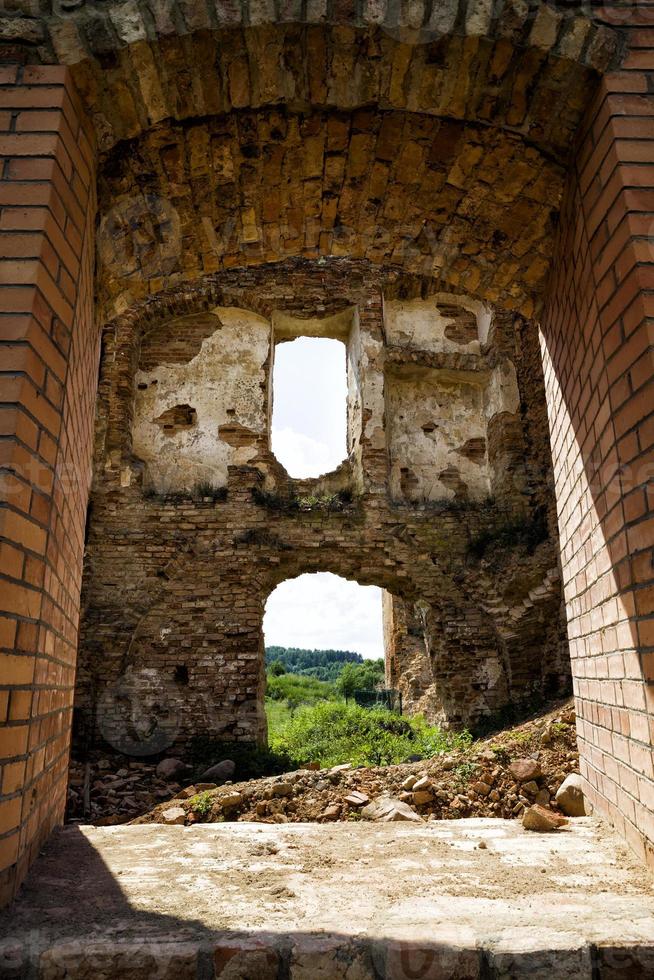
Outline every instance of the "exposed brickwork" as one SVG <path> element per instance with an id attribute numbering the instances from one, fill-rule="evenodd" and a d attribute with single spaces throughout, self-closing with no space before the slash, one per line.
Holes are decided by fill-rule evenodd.
<path id="1" fill-rule="evenodd" d="M 26 18 L 20 8 L 0 23 L 0 38 L 25 42 L 28 56 L 75 66 L 75 79 L 92 112 L 103 149 L 167 118 L 199 118 L 250 106 L 259 107 L 281 102 L 347 108 L 375 104 L 459 119 L 477 119 L 523 132 L 530 142 L 565 150 L 576 127 L 595 74 L 605 70 L 620 56 L 622 20 L 615 31 L 581 5 L 509 4 L 471 0 L 415 0 L 411 4 L 345 3 L 290 4 L 281 9 L 252 0 L 224 4 L 209 0 L 171 0 L 163 5 L 139 0 L 124 6 L 85 3 L 68 4 L 62 12 L 54 4 L 51 16 L 40 17 L 32 3 Z"/>
<path id="2" fill-rule="evenodd" d="M 319 264 L 297 260 L 214 275 L 197 293 L 173 291 L 109 325 L 105 333 L 96 468 L 85 590 L 85 607 L 77 702 L 84 721 L 115 744 L 136 751 L 125 710 L 131 702 L 145 729 L 148 710 L 157 702 L 161 738 L 169 728 L 180 747 L 206 733 L 247 740 L 264 738 L 262 620 L 265 601 L 277 583 L 307 571 L 330 571 L 386 588 L 412 608 L 417 601 L 425 611 L 420 633 L 430 697 L 421 703 L 416 689 L 405 685 L 406 707 L 450 724 L 475 724 L 507 705 L 566 685 L 567 658 L 561 640 L 555 536 L 492 546 L 483 558 L 470 554 L 469 540 L 511 516 L 530 528 L 538 502 L 511 488 L 504 470 L 504 492 L 493 505 L 485 501 L 490 489 L 484 438 L 474 453 L 461 435 L 461 456 L 449 450 L 448 467 L 467 492 L 451 506 L 452 489 L 438 474 L 439 440 L 453 439 L 458 430 L 442 415 L 434 425 L 432 471 L 406 499 L 389 500 L 393 429 L 384 426 L 384 385 L 402 375 L 410 408 L 402 431 L 416 439 L 422 405 L 410 399 L 416 369 L 421 380 L 445 376 L 452 392 L 461 381 L 483 397 L 495 369 L 510 378 L 517 349 L 513 319 L 499 316 L 486 345 L 471 339 L 469 328 L 456 340 L 446 337 L 447 353 L 427 356 L 403 319 L 405 348 L 383 344 L 395 306 L 387 295 L 383 324 L 381 293 L 398 289 L 368 263 L 333 260 Z M 284 314 L 284 336 L 307 320 L 313 333 L 318 329 L 317 310 L 338 332 L 347 309 L 359 309 L 348 345 L 357 365 L 361 417 L 367 421 L 360 433 L 350 432 L 351 458 L 332 475 L 315 481 L 291 481 L 267 448 L 267 418 L 260 417 L 261 432 L 242 425 L 250 409 L 241 399 L 229 426 L 210 414 L 208 422 L 235 453 L 258 446 L 248 465 L 230 464 L 223 494 L 216 502 L 188 487 L 168 498 L 152 491 L 152 468 L 161 462 L 136 458 L 134 439 L 149 403 L 133 398 L 134 385 L 165 387 L 172 349 L 186 368 L 197 353 L 198 323 L 213 325 L 217 348 L 252 373 L 247 399 L 266 403 L 267 376 L 248 348 L 260 342 L 244 319 L 235 340 L 224 311 L 236 306 L 255 311 L 255 328 L 269 338 L 278 314 Z M 185 374 L 184 395 L 195 408 L 201 405 L 203 382 Z M 471 319 L 450 299 L 443 302 L 446 327 Z M 545 416 L 542 381 L 521 399 Z M 519 414 L 518 376 L 513 415 L 523 446 L 531 421 Z M 485 490 L 465 486 L 466 465 L 486 475 Z M 436 302 L 416 300 L 409 305 L 414 326 Z M 524 488 L 529 464 L 523 453 L 514 481 Z M 191 452 L 208 419 L 199 407 Z M 185 449 L 178 432 L 174 465 L 182 471 Z M 269 370 L 268 340 L 258 356 L 264 371 Z M 548 466 L 537 478 L 533 459 L 532 481 L 548 482 Z M 341 503 L 335 492 L 348 489 L 353 503 Z M 202 371 L 207 372 L 212 348 L 205 346 Z M 533 351 L 535 329 L 523 327 Z M 183 684 L 177 680 L 180 664 L 186 667 Z M 149 372 L 139 370 L 144 356 Z"/>
<path id="3" fill-rule="evenodd" d="M 91 138 L 65 68 L 38 69 L 8 65 L 0 68 L 0 156 L 0 400 L 0 724 L 0 902 L 10 897 L 48 833 L 62 819 L 65 804 L 69 738 L 73 693 L 85 520 L 90 474 L 90 454 L 98 345 L 93 323 L 93 288 L 94 152 Z"/>
<path id="4" fill-rule="evenodd" d="M 621 73 L 606 76 L 584 130 L 565 203 L 550 304 L 543 325 L 543 345 L 560 527 L 563 569 L 582 766 L 590 797 L 599 811 L 610 818 L 642 857 L 654 865 L 654 774 L 652 748 L 654 736 L 654 495 L 652 487 L 654 432 L 653 290 L 654 286 L 654 111 L 648 91 L 648 70 L 654 69 L 654 34 L 651 30 L 634 31 L 634 45 Z"/>
<path id="5" fill-rule="evenodd" d="M 2 301 L 0 396 L 0 558 L 2 573 L 0 720 L 4 718 L 0 852 L 5 897 L 61 809 L 73 662 L 95 350 L 89 307 L 89 223 L 93 214 L 91 160 L 65 69 L 35 62 L 70 63 L 104 154 L 127 138 L 157 161 L 155 131 L 188 154 L 189 172 L 174 158 L 164 163 L 188 181 L 202 206 L 170 210 L 168 171 L 154 167 L 153 195 L 134 198 L 132 183 L 105 174 L 113 228 L 135 222 L 140 234 L 124 237 L 118 251 L 130 259 L 112 314 L 164 289 L 172 270 L 180 283 L 223 269 L 287 255 L 364 254 L 365 213 L 339 254 L 329 218 L 330 239 L 315 237 L 317 182 L 311 175 L 312 132 L 303 133 L 302 186 L 297 205 L 265 219 L 278 203 L 267 182 L 251 195 L 262 139 L 239 140 L 253 156 L 238 160 L 238 178 L 222 189 L 231 154 L 209 155 L 203 142 L 217 118 L 235 111 L 258 127 L 284 104 L 310 121 L 325 110 L 353 117 L 365 106 L 439 129 L 428 154 L 412 159 L 421 140 L 404 142 L 406 168 L 397 177 L 418 173 L 422 164 L 448 173 L 426 222 L 449 225 L 466 216 L 453 201 L 475 199 L 470 225 L 452 246 L 445 235 L 433 269 L 452 287 L 529 313 L 538 307 L 549 259 L 549 226 L 539 238 L 533 269 L 523 245 L 524 214 L 505 224 L 520 195 L 556 211 L 562 166 L 601 73 L 621 63 L 622 71 L 606 76 L 587 122 L 566 196 L 543 336 L 569 628 L 572 647 L 583 768 L 592 798 L 642 854 L 652 859 L 654 796 L 652 764 L 654 627 L 652 543 L 652 224 L 654 217 L 652 85 L 654 29 L 650 4 L 579 5 L 491 3 L 307 4 L 270 25 L 264 5 L 173 0 L 169 3 L 81 4 L 63 14 L 27 0 L 12 0 L 0 18 L 0 37 L 29 64 L 0 66 Z M 118 526 L 125 512 L 133 541 L 117 530 L 108 566 L 132 554 L 145 522 L 155 544 L 129 615 L 149 614 L 143 596 L 155 585 L 179 600 L 175 585 L 165 585 L 169 560 L 175 581 L 180 541 L 155 540 L 167 523 L 189 516 L 183 533 L 205 542 L 224 532 L 218 505 L 145 503 L 129 445 L 134 409 L 127 395 L 139 362 L 133 319 L 124 318 L 110 340 L 125 356 L 114 375 L 106 371 L 96 441 L 111 474 L 97 492 L 102 511 Z M 367 581 L 374 575 L 396 592 L 396 601 L 413 601 L 423 586 L 407 587 L 396 562 L 413 560 L 409 547 L 388 554 L 377 545 L 341 556 L 341 528 L 350 518 L 340 513 L 308 516 L 329 545 L 310 554 Z M 476 434 L 461 455 L 474 460 L 483 439 L 495 490 L 514 484 L 517 436 L 521 434 L 530 460 L 540 452 L 542 426 L 525 402 L 519 420 L 497 415 L 483 437 Z M 267 537 L 270 515 L 260 510 L 232 545 L 240 563 L 256 548 L 265 573 L 252 596 L 233 595 L 248 637 L 244 660 L 257 663 L 262 596 L 275 579 L 280 540 Z M 494 147 L 512 146 L 531 174 L 525 182 L 507 174 L 502 152 L 477 182 L 481 144 L 443 164 L 458 134 L 482 129 Z M 374 498 L 387 481 L 384 450 L 369 440 L 354 453 L 362 492 Z M 394 235 L 406 232 L 412 256 L 434 245 L 410 229 L 416 185 L 396 202 L 402 223 L 381 212 L 376 219 Z M 504 602 L 479 575 L 470 593 L 489 621 L 505 620 Z M 365 195 L 352 172 L 339 187 L 339 207 L 375 204 L 387 188 Z M 450 354 L 391 352 L 384 357 L 422 370 L 451 365 Z M 226 506 L 244 504 L 251 470 L 235 467 Z M 249 427 L 230 423 L 221 430 L 235 453 L 251 450 Z M 189 269 L 168 250 L 178 216 Z M 385 245 L 367 258 L 400 268 L 406 258 Z M 203 627 L 203 595 L 187 599 L 186 621 Z M 420 479 L 404 465 L 401 497 L 420 492 Z M 239 241 L 232 251 L 218 234 L 235 215 Z M 546 507 L 543 485 L 526 474 L 524 488 Z M 361 312 L 365 330 L 379 347 L 374 310 Z M 390 158 L 371 151 L 363 170 L 394 162 L 397 140 Z M 351 143 L 367 154 L 366 126 L 350 130 Z M 145 646 L 158 642 L 156 614 L 144 626 Z M 212 308 L 177 298 L 175 315 Z M 202 547 L 182 560 L 203 558 L 209 590 L 215 588 Z M 549 184 L 533 194 L 534 160 Z M 446 471 L 451 490 L 462 493 L 461 472 Z M 208 324 L 193 324 L 194 344 L 201 344 Z M 343 153 L 320 157 L 325 175 Z M 281 475 L 257 445 L 273 483 Z M 298 531 L 288 514 L 281 524 L 291 537 Z M 525 352 L 521 388 L 534 363 Z M 208 245 L 198 247 L 198 225 L 205 229 Z M 155 343 L 150 364 L 162 363 Z"/>
<path id="6" fill-rule="evenodd" d="M 498 128 L 415 113 L 383 111 L 369 107 L 353 112 L 313 111 L 300 114 L 276 108 L 235 112 L 201 121 L 157 125 L 140 139 L 119 146 L 101 162 L 99 185 L 100 209 L 105 216 L 99 230 L 101 304 L 108 319 L 166 286 L 186 283 L 212 271 L 292 257 L 349 256 L 430 278 L 444 290 L 465 291 L 531 316 L 543 294 L 565 170 L 547 154 L 526 146 L 521 135 Z"/>

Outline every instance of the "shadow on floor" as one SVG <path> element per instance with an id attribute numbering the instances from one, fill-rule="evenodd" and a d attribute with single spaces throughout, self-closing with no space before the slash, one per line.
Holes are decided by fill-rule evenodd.
<path id="1" fill-rule="evenodd" d="M 81 829 L 70 826 L 54 835 L 32 870 L 16 902 L 0 914 L 0 979 L 8 980 L 211 980 L 390 980 L 492 980 L 496 978 L 541 978 L 551 980 L 618 980 L 654 977 L 654 947 L 627 944 L 623 947 L 586 944 L 578 948 L 558 948 L 554 936 L 551 949 L 511 950 L 461 943 L 438 922 L 439 941 L 427 936 L 419 942 L 384 937 L 384 922 L 375 922 L 368 935 L 298 930 L 289 923 L 289 928 L 259 929 L 243 920 L 242 929 L 208 927 L 202 920 L 155 913 L 131 905 L 120 883 L 121 872 L 114 874 Z M 365 868 L 361 866 L 361 902 L 365 902 Z M 538 925 L 539 911 L 534 906 L 534 925 Z M 146 854 L 142 874 L 149 874 Z"/>

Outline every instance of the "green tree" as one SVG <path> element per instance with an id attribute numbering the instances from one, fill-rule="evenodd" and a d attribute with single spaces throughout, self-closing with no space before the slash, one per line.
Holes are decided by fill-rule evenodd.
<path id="1" fill-rule="evenodd" d="M 360 663 L 346 663 L 341 672 L 336 685 L 347 701 L 358 691 L 371 691 L 382 687 L 384 682 L 384 660 L 367 660 Z"/>
<path id="2" fill-rule="evenodd" d="M 279 677 L 286 674 L 286 669 L 284 665 L 281 660 L 274 660 L 269 666 L 268 670 L 269 674 L 273 677 Z"/>
<path id="3" fill-rule="evenodd" d="M 356 665 L 352 663 L 346 663 L 342 670 L 337 683 L 338 688 L 347 701 L 351 698 L 358 689 L 359 679 Z"/>

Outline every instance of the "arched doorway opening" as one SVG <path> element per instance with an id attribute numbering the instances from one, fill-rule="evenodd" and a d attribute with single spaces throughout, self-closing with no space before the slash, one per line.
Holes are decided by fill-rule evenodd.
<path id="1" fill-rule="evenodd" d="M 384 651 L 383 590 L 376 585 L 363 585 L 330 572 L 312 572 L 282 581 L 267 598 L 263 622 L 266 674 L 266 698 L 265 703 L 269 740 L 274 740 L 281 727 L 289 721 L 297 707 L 335 699 L 366 698 L 372 703 L 387 704 Z"/>
<path id="2" fill-rule="evenodd" d="M 363 659 L 383 658 L 382 589 L 373 585 L 363 585 L 330 572 L 314 572 L 287 579 L 277 586 L 267 600 L 263 626 L 266 647 L 281 646 L 300 649 L 347 650 L 357 654 Z"/>

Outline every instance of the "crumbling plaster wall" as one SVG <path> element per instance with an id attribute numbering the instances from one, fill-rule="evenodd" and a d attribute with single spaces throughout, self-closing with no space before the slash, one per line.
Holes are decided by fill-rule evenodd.
<path id="1" fill-rule="evenodd" d="M 388 300 L 384 306 L 384 320 L 386 339 L 389 345 L 433 352 L 460 352 L 480 354 L 480 336 L 487 318 L 493 315 L 491 310 L 478 302 L 465 297 L 444 293 L 437 293 L 427 302 L 421 298 Z"/>
<path id="2" fill-rule="evenodd" d="M 507 705 L 541 693 L 555 676 L 564 684 L 557 659 L 562 637 L 546 632 L 560 609 L 556 537 L 551 529 L 532 541 L 499 542 L 490 557 L 474 557 L 470 544 L 506 520 L 511 500 L 453 499 L 448 487 L 431 500 L 391 495 L 394 406 L 389 392 L 397 375 L 455 379 L 457 387 L 473 386 L 477 392 L 474 437 L 483 441 L 489 406 L 498 404 L 488 380 L 509 362 L 522 371 L 513 321 L 496 317 L 487 342 L 466 340 L 462 314 L 448 350 L 404 349 L 389 343 L 384 311 L 401 291 L 421 300 L 411 310 L 432 315 L 435 302 L 422 285 L 352 260 L 292 261 L 208 277 L 194 296 L 171 292 L 151 305 L 106 325 L 98 416 L 96 474 L 87 552 L 77 706 L 89 729 L 124 746 L 126 725 L 133 743 L 139 732 L 157 732 L 151 709 L 135 720 L 140 705 L 160 705 L 162 735 L 183 746 L 198 735 L 261 741 L 265 736 L 262 620 L 266 599 L 278 582 L 303 572 L 325 570 L 387 589 L 405 609 L 405 626 L 395 626 L 395 666 L 408 711 L 419 709 L 448 725 L 476 724 Z M 315 480 L 291 480 L 268 448 L 269 381 L 274 343 L 321 331 L 347 341 L 352 391 L 350 457 L 336 472 Z M 208 429 L 210 410 L 238 409 L 237 424 L 256 434 L 256 454 L 230 454 L 222 495 L 197 486 L 198 473 L 186 459 L 174 493 L 155 489 L 159 452 L 148 459 L 146 429 L 177 405 L 193 407 Z M 422 391 L 407 384 L 407 412 L 414 429 L 422 416 Z M 544 414 L 542 389 L 529 377 L 533 391 L 522 396 Z M 220 373 L 238 357 L 237 386 L 221 383 Z M 206 378 L 221 397 L 214 403 L 201 391 Z M 531 498 L 526 495 L 522 521 L 531 528 Z M 185 448 L 185 431 L 166 437 Z M 155 394 L 138 386 L 156 378 Z M 532 421 L 518 416 L 521 437 Z M 175 457 L 166 459 L 169 481 Z M 212 434 L 224 430 L 219 416 Z M 433 472 L 442 472 L 436 453 Z M 486 449 L 484 469 L 492 469 Z"/>
<path id="3" fill-rule="evenodd" d="M 493 473 L 496 460 L 488 451 L 488 431 L 501 416 L 505 427 L 517 418 L 520 406 L 520 396 L 515 365 L 506 352 L 500 352 L 487 339 L 493 320 L 493 311 L 469 299 L 439 293 L 431 298 L 386 302 L 384 310 L 384 325 L 387 342 L 397 353 L 412 352 L 412 360 L 397 358 L 388 373 L 386 392 L 386 409 L 391 493 L 394 500 L 433 501 L 448 499 L 483 499 L 504 482 Z"/>
<path id="4" fill-rule="evenodd" d="M 486 455 L 486 428 L 483 415 L 483 391 L 479 383 L 469 383 L 433 370 L 414 369 L 389 380 L 387 395 L 388 434 L 391 466 L 391 493 L 394 500 L 433 501 L 471 496 L 481 500 L 490 493 L 490 483 Z"/>
<path id="5" fill-rule="evenodd" d="M 200 350 L 186 362 L 164 363 L 137 370 L 132 440 L 133 452 L 145 464 L 147 476 L 146 485 L 158 492 L 179 491 L 204 483 L 216 487 L 227 486 L 229 465 L 247 465 L 255 458 L 259 447 L 266 443 L 268 430 L 267 409 L 268 362 L 270 357 L 271 325 L 266 319 L 249 311 L 232 308 L 217 308 L 211 312 L 216 320 L 216 330 L 202 341 Z M 194 413 L 188 424 L 167 429 L 164 416 L 180 404 L 190 406 Z"/>

